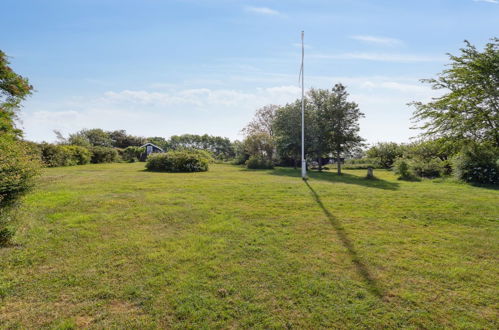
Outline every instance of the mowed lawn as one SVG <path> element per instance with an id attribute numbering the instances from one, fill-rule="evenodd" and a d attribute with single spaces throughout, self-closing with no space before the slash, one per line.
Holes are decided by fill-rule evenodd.
<path id="1" fill-rule="evenodd" d="M 252 171 L 229 165 L 211 165 L 210 172 L 182 174 L 144 172 L 144 163 L 89 165 L 45 170 L 39 187 L 26 197 L 21 213 L 22 223 L 12 246 L 0 249 L 0 328 L 77 327 L 112 328 L 374 328 L 499 328 L 499 190 L 472 186 L 441 180 L 414 182 L 397 181 L 391 172 L 375 170 L 376 180 L 364 180 L 365 170 L 346 171 L 342 178 L 333 173 L 312 173 L 307 184 L 299 178 L 299 171 L 287 169 Z"/>

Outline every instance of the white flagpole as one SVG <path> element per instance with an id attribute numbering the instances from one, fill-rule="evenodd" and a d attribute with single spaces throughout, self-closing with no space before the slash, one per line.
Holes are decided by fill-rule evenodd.
<path id="1" fill-rule="evenodd" d="M 304 31 L 301 32 L 302 48 L 302 61 L 301 68 L 302 98 L 301 103 L 302 109 L 302 130 L 301 135 L 302 139 L 301 152 L 301 157 L 302 161 L 301 166 L 301 171 L 302 179 L 306 179 L 307 173 L 306 169 L 305 148 L 305 127 L 304 104 Z"/>

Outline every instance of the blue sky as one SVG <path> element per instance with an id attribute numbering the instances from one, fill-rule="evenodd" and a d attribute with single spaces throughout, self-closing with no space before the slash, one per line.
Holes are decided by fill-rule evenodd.
<path id="1" fill-rule="evenodd" d="M 240 130 L 250 119 L 257 108 L 266 104 L 284 104 L 299 97 L 300 31 L 305 30 L 306 55 L 305 72 L 305 87 L 329 88 L 336 82 L 344 83 L 366 116 L 361 122 L 361 135 L 371 143 L 382 141 L 409 141 L 417 132 L 410 129 L 411 108 L 405 104 L 413 100 L 429 100 L 436 93 L 418 81 L 440 72 L 448 61 L 446 53 L 457 53 L 465 38 L 480 48 L 499 31 L 499 1 L 491 0 L 374 1 L 360 0 L 245 1 L 227 0 L 2 0 L 0 48 L 10 56 L 14 70 L 30 79 L 36 90 L 22 109 L 21 123 L 28 139 L 52 141 L 55 137 L 52 130 L 57 129 L 66 134 L 84 128 L 125 129 L 130 133 L 143 136 L 165 136 L 186 133 L 209 134 L 241 139 Z"/>

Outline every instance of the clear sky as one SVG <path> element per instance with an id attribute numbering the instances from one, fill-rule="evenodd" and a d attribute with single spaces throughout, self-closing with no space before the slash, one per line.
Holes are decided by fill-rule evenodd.
<path id="1" fill-rule="evenodd" d="M 270 103 L 283 104 L 299 97 L 300 31 L 305 29 L 305 87 L 330 88 L 334 83 L 343 82 L 366 116 L 361 122 L 361 135 L 371 143 L 379 141 L 406 141 L 417 133 L 410 129 L 411 108 L 405 104 L 413 100 L 427 100 L 436 93 L 418 81 L 440 72 L 448 61 L 446 52 L 457 54 L 465 39 L 480 47 L 499 33 L 499 1 L 495 0 L 302 0 L 262 1 L 210 0 L 1 0 L 0 48 L 9 55 L 14 70 L 30 79 L 36 90 L 25 104 L 21 117 L 27 139 L 54 141 L 54 128 L 66 134 L 84 128 L 125 129 L 130 133 L 143 136 L 165 136 L 186 133 L 219 135 L 241 140 L 240 130 L 251 118 L 256 108 Z"/>

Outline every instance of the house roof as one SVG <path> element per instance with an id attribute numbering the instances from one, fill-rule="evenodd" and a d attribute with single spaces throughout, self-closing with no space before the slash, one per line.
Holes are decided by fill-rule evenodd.
<path id="1" fill-rule="evenodd" d="M 156 148 L 162 151 L 163 153 L 164 151 L 164 150 L 158 146 L 152 143 L 149 142 L 141 146 L 142 147 L 153 146 L 151 147 Z"/>

